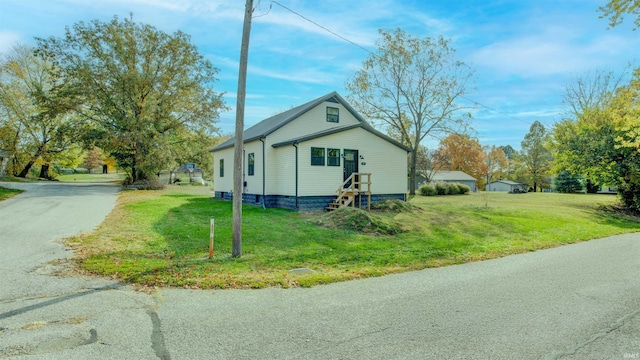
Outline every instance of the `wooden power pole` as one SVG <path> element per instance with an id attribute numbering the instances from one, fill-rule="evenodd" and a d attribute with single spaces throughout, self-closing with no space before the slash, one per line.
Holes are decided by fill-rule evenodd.
<path id="1" fill-rule="evenodd" d="M 234 159 L 233 215 L 233 236 L 232 257 L 240 257 L 242 254 L 242 197 L 244 184 L 242 182 L 243 151 L 244 135 L 244 114 L 246 91 L 246 78 L 250 35 L 253 7 L 253 0 L 246 0 L 239 67 L 239 74 L 237 96 L 235 132 Z"/>

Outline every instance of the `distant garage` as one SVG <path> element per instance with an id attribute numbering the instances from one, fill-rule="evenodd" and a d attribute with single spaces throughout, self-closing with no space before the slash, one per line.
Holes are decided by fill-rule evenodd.
<path id="1" fill-rule="evenodd" d="M 486 191 L 520 192 L 526 192 L 527 188 L 526 184 L 516 182 L 508 180 L 500 180 L 491 182 L 486 185 Z"/>
<path id="2" fill-rule="evenodd" d="M 434 172 L 431 176 L 431 183 L 436 183 L 440 182 L 449 183 L 456 183 L 466 185 L 474 192 L 477 190 L 476 185 L 476 178 L 464 172 L 460 171 L 447 171 L 439 170 Z"/>

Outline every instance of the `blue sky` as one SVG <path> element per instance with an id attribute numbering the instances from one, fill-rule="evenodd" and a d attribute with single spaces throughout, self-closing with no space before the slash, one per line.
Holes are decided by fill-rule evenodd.
<path id="1" fill-rule="evenodd" d="M 565 86 L 577 77 L 596 70 L 623 71 L 629 62 L 638 66 L 640 51 L 640 32 L 631 31 L 631 19 L 621 26 L 608 30 L 606 20 L 598 18 L 597 8 L 607 1 L 600 0 L 280 0 L 276 2 L 261 0 L 255 14 L 251 36 L 245 118 L 246 128 L 268 117 L 333 91 L 346 96 L 345 84 L 355 73 L 369 54 L 365 49 L 374 51 L 379 29 L 400 28 L 416 36 L 443 36 L 450 39 L 459 59 L 475 70 L 474 82 L 465 98 L 472 108 L 474 133 L 483 145 L 509 145 L 518 148 L 531 123 L 537 119 L 549 127 L 562 118 L 565 108 L 562 98 Z M 116 15 L 123 19 L 133 12 L 135 21 L 149 24 L 168 33 L 180 30 L 191 35 L 192 42 L 220 70 L 215 88 L 224 93 L 230 111 L 222 113 L 218 125 L 223 134 L 233 134 L 234 128 L 238 65 L 244 5 L 242 0 L 0 0 L 0 53 L 6 53 L 15 42 L 35 45 L 34 37 L 62 36 L 65 27 L 80 21 L 100 20 L 109 21 Z M 283 5 L 351 41 L 347 42 L 277 4 Z M 427 142 L 432 147 L 438 139 Z"/>

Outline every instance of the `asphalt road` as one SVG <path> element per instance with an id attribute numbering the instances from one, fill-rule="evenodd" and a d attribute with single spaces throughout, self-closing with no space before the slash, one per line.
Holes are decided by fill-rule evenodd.
<path id="1" fill-rule="evenodd" d="M 494 260 L 303 289 L 283 289 L 208 291 L 167 289 L 148 295 L 108 280 L 51 276 L 59 261 L 71 255 L 54 239 L 93 229 L 113 207 L 117 188 L 104 185 L 17 184 L 33 188 L 26 193 L 0 203 L 0 358 L 21 359 L 460 359 L 640 359 L 640 233 L 623 235 Z"/>

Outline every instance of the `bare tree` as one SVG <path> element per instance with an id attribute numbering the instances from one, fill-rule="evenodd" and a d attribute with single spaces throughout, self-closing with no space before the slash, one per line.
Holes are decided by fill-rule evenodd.
<path id="1" fill-rule="evenodd" d="M 370 56 L 346 87 L 350 93 L 349 98 L 356 109 L 366 117 L 373 120 L 376 125 L 386 127 L 388 132 L 396 134 L 403 144 L 414 150 L 410 155 L 410 196 L 415 194 L 416 171 L 419 146 L 425 137 L 465 131 L 471 115 L 462 111 L 466 108 L 458 102 L 465 93 L 467 84 L 472 76 L 472 72 L 466 64 L 455 59 L 455 50 L 450 46 L 450 42 L 442 37 L 435 39 L 427 37 L 423 39 L 411 36 L 399 28 L 392 32 L 380 30 L 381 39 L 377 42 L 378 52 Z"/>

